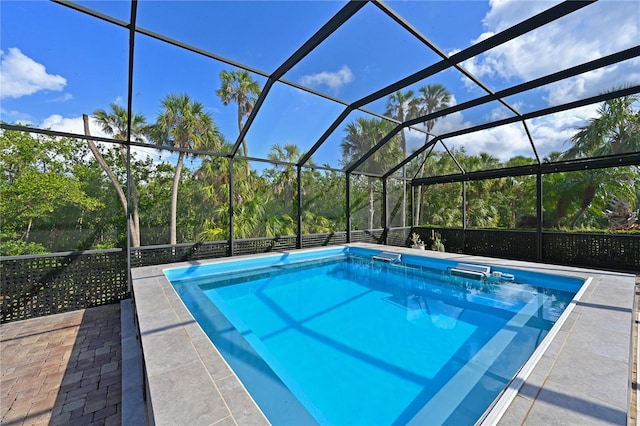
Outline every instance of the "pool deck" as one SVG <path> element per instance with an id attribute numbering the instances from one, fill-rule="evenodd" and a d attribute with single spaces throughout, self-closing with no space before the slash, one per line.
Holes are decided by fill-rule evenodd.
<path id="1" fill-rule="evenodd" d="M 635 407 L 635 392 L 631 392 L 631 370 L 637 364 L 628 360 L 636 358 L 637 335 L 632 346 L 632 330 L 635 275 L 448 253 L 360 243 L 352 246 L 452 260 L 458 262 L 488 263 L 498 266 L 526 269 L 537 272 L 576 276 L 592 280 L 563 323 L 546 342 L 548 347 L 524 368 L 516 387 L 507 391 L 485 420 L 485 424 L 619 424 L 636 423 L 636 409 L 626 410 L 630 406 Z M 193 425 L 258 425 L 269 423 L 236 376 L 187 310 L 162 272 L 166 265 L 159 265 L 132 269 L 134 296 L 142 346 L 147 384 L 147 416 L 158 425 L 188 424 Z M 171 264 L 171 267 L 190 266 L 228 260 L 229 259 Z"/>
<path id="2" fill-rule="evenodd" d="M 2 324 L 0 343 L 0 424 L 8 426 L 27 425 L 95 425 L 118 426 L 122 424 L 122 403 L 125 399 L 122 384 L 121 310 L 119 303 Z"/>

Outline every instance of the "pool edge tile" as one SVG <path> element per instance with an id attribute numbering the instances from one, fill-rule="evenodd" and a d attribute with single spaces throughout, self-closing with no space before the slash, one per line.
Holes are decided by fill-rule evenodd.
<path id="1" fill-rule="evenodd" d="M 585 315 L 589 315 L 590 309 L 598 309 L 595 305 L 607 299 L 606 292 L 614 288 L 619 291 L 633 293 L 635 279 L 634 275 L 561 266 L 457 254 L 426 251 L 419 253 L 413 249 L 362 243 L 346 245 L 357 247 L 399 252 L 404 254 L 421 255 L 441 259 L 470 262 L 487 262 L 509 268 L 532 268 L 537 272 L 569 276 L 592 277 L 592 281 L 578 304 L 571 313 L 549 346 L 548 351 L 530 373 L 531 381 L 525 380 L 523 386 L 501 416 L 493 424 L 504 424 L 509 419 L 523 419 L 520 423 L 536 424 L 539 419 L 559 419 L 562 413 L 572 409 L 570 405 L 604 407 L 611 415 L 606 418 L 618 419 L 622 405 L 620 396 L 613 402 L 599 400 L 598 396 L 582 394 L 580 389 L 574 390 L 582 399 L 571 399 L 571 395 L 561 394 L 568 398 L 568 408 L 555 405 L 546 400 L 561 383 L 556 383 L 555 378 L 563 376 L 558 368 L 563 368 L 562 362 L 558 367 L 556 361 L 567 358 L 566 347 L 576 325 L 581 323 L 581 318 Z M 135 283 L 153 286 L 164 293 L 173 309 L 178 305 L 170 297 L 179 297 L 174 293 L 164 292 L 170 284 L 164 278 L 161 266 L 135 268 L 131 271 Z M 189 335 L 195 348 L 202 348 L 203 342 L 197 335 L 203 331 L 197 326 L 185 326 L 185 332 Z M 627 314 L 615 315 L 617 321 L 627 327 L 621 332 L 620 337 L 626 336 L 628 327 L 629 340 L 631 333 L 631 310 Z M 633 297 L 622 294 L 616 297 L 615 306 L 622 309 L 631 308 Z M 211 372 L 211 366 L 203 366 L 215 382 L 225 383 L 229 376 L 223 376 L 216 379 Z M 244 391 L 254 404 L 260 418 L 268 422 L 249 394 Z M 182 266 L 193 265 L 192 261 L 178 264 L 170 264 L 171 268 Z M 584 416 L 575 413 L 568 417 L 585 420 Z M 224 424 L 228 417 L 212 421 Z M 231 372 L 240 387 L 244 390 L 235 373 Z M 535 397 L 527 396 L 523 391 L 531 393 L 536 390 Z M 221 386 L 221 393 L 226 392 L 227 386 Z M 204 348 L 203 357 L 211 351 Z M 174 310 L 177 319 L 181 316 Z M 620 359 L 620 367 L 625 364 Z M 548 355 L 548 359 L 543 358 Z"/>
<path id="2" fill-rule="evenodd" d="M 269 424 L 264 415 L 188 311 L 162 272 L 163 267 L 152 266 L 132 269 L 136 306 L 140 327 L 149 402 L 153 413 L 153 419 L 156 424 L 188 424 L 192 425 L 239 424 L 227 401 L 236 398 L 245 401 L 241 409 L 237 407 L 235 415 L 248 420 L 246 424 Z M 223 396 L 215 382 L 222 379 L 228 380 L 227 388 L 233 391 Z M 168 358 L 158 357 L 171 341 L 171 347 L 179 353 L 171 353 L 168 365 L 164 365 Z M 198 398 L 185 398 L 176 405 L 176 397 L 183 397 L 192 391 Z M 216 363 L 202 358 L 214 353 L 220 358 Z"/>

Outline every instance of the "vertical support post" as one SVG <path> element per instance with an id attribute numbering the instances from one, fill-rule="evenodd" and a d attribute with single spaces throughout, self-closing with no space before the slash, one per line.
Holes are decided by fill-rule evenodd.
<path id="1" fill-rule="evenodd" d="M 411 189 L 410 194 L 411 195 L 410 200 L 410 207 L 411 216 L 410 226 L 412 230 L 415 225 L 414 216 L 414 195 L 415 197 L 414 188 L 415 188 L 412 184 L 410 188 Z"/>
<path id="2" fill-rule="evenodd" d="M 229 241 L 229 256 L 234 256 L 234 184 L 233 161 L 233 157 L 228 157 L 229 173 Z"/>
<path id="3" fill-rule="evenodd" d="M 131 159 L 131 148 L 129 144 L 127 144 L 126 157 L 127 188 L 127 209 L 126 213 L 127 221 L 127 245 L 126 249 L 127 263 L 127 290 L 129 294 L 131 294 L 132 288 L 131 265 L 131 256 L 132 252 L 131 248 L 132 238 L 131 224 L 133 221 L 131 205 L 131 169 L 130 165 Z M 131 133 L 129 129 L 127 133 Z"/>
<path id="4" fill-rule="evenodd" d="M 462 181 L 462 207 L 461 205 L 462 212 L 462 226 L 463 230 L 466 230 L 467 219 L 466 216 L 466 181 Z"/>
<path id="5" fill-rule="evenodd" d="M 536 239 L 536 257 L 538 262 L 542 262 L 543 258 L 543 246 L 542 248 L 543 240 L 542 236 L 543 220 L 543 194 L 542 177 L 542 173 L 539 171 L 536 176 L 536 202 L 537 216 Z"/>
<path id="6" fill-rule="evenodd" d="M 387 179 L 383 177 L 382 182 L 382 196 L 383 198 L 382 209 L 383 242 L 386 246 L 388 242 L 389 220 L 389 215 L 388 192 Z"/>
<path id="7" fill-rule="evenodd" d="M 405 240 L 405 244 L 408 243 L 410 237 L 414 227 L 414 219 L 413 221 L 414 213 L 414 186 L 410 184 L 410 198 L 409 202 L 410 212 L 410 228 L 408 233 L 407 231 L 407 237 Z M 406 181 L 405 184 L 406 186 Z"/>
<path id="8" fill-rule="evenodd" d="M 127 108 L 127 154 L 126 162 L 127 184 L 127 210 L 126 214 L 127 220 L 127 246 L 126 250 L 127 264 L 127 290 L 130 295 L 132 294 L 131 259 L 131 243 L 132 239 L 130 222 L 133 221 L 131 205 L 131 169 L 130 165 L 131 161 L 131 148 L 130 144 L 131 140 L 132 114 L 133 78 L 135 35 L 135 31 L 137 16 L 137 0 L 132 0 L 131 5 L 129 28 L 129 42 L 128 75 Z"/>
<path id="9" fill-rule="evenodd" d="M 302 248 L 302 169 L 300 165 L 297 165 L 297 233 L 296 248 L 298 249 Z"/>
<path id="10" fill-rule="evenodd" d="M 346 176 L 346 185 L 345 189 L 346 197 L 346 204 L 345 208 L 346 216 L 346 242 L 351 244 L 351 212 L 350 203 L 351 199 L 350 192 L 350 175 L 347 171 Z"/>
<path id="11" fill-rule="evenodd" d="M 466 192 L 466 181 L 462 181 L 462 234 L 463 232 L 462 239 L 462 253 L 466 253 L 466 241 L 467 219 L 467 212 L 466 205 L 467 207 Z"/>

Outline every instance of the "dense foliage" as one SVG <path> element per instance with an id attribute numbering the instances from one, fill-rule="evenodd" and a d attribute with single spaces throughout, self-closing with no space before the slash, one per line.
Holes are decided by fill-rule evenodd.
<path id="1" fill-rule="evenodd" d="M 249 162 L 235 158 L 232 162 L 234 193 L 230 199 L 230 160 L 223 155 L 233 149 L 220 133 L 214 119 L 186 95 L 168 95 L 163 101 L 163 109 L 156 122 L 148 126 L 144 117 L 134 115 L 134 139 L 155 142 L 156 157 L 132 150 L 130 210 L 137 217 L 130 223 L 133 246 L 229 239 L 230 210 L 233 213 L 235 239 L 295 235 L 298 224 L 298 176 L 295 164 L 302 154 L 296 145 L 273 145 L 269 157 L 274 163 Z M 126 200 L 121 195 L 127 190 L 126 144 L 93 144 L 83 140 L 6 130 L 0 136 L 0 218 L 0 255 L 11 255 L 127 246 Z M 611 217 L 634 228 L 638 218 L 633 216 L 640 205 L 640 167 L 634 166 L 547 175 L 543 177 L 544 227 L 552 229 L 610 229 Z M 446 227 L 462 227 L 463 185 L 459 183 L 435 185 L 412 191 L 402 184 L 401 176 L 460 173 L 450 154 L 469 171 L 530 164 L 531 159 L 516 157 L 504 163 L 486 153 L 470 155 L 461 149 L 449 152 L 429 151 L 388 180 L 388 205 L 392 227 L 409 224 L 413 212 L 419 224 Z M 467 227 L 489 228 L 536 228 L 536 176 L 522 176 L 465 183 Z M 549 155 L 544 162 L 614 153 L 639 151 L 640 119 L 633 107 L 637 97 L 604 102 L 599 116 L 577 131 L 570 150 Z M 312 163 L 301 172 L 302 233 L 307 234 L 340 231 L 347 229 L 345 173 L 314 168 Z M 350 176 L 352 229 L 382 228 L 382 184 L 379 178 L 363 175 Z M 343 165 L 353 164 L 394 127 L 389 122 L 375 118 L 361 118 L 345 125 L 341 147 Z M 402 118 L 447 106 L 449 99 L 445 89 L 440 86 L 421 89 L 422 99 L 411 100 L 412 92 L 396 93 L 389 98 L 389 113 Z M 239 129 L 258 93 L 246 76 L 227 73 L 218 94 L 228 103 L 237 102 Z M 403 133 L 398 134 L 357 170 L 377 174 L 400 162 L 407 150 Z M 97 110 L 93 116 L 116 141 L 126 139 L 126 114 L 116 105 L 111 105 L 111 111 Z M 218 155 L 196 156 L 166 150 L 162 146 L 204 149 Z M 431 129 L 434 123 L 425 123 L 425 128 Z M 248 152 L 244 139 L 241 150 Z M 612 213 L 613 208 L 626 211 Z"/>

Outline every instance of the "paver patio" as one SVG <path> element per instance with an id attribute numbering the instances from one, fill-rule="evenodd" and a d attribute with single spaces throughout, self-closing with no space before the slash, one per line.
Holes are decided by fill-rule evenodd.
<path id="1" fill-rule="evenodd" d="M 0 412 L 2 425 L 57 425 L 64 424 L 121 425 L 121 365 L 122 361 L 121 342 L 120 304 L 113 304 L 99 307 L 4 324 L 0 328 Z"/>

